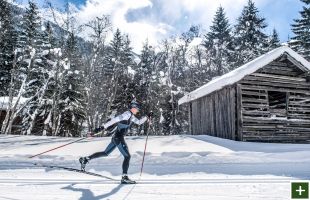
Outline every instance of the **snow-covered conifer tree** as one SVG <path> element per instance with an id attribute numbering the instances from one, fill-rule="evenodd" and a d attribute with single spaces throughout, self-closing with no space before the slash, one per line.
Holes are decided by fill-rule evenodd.
<path id="1" fill-rule="evenodd" d="M 207 53 L 207 57 L 210 59 L 209 64 L 213 71 L 215 76 L 219 76 L 229 71 L 230 64 L 232 57 L 233 50 L 232 49 L 232 43 L 231 30 L 228 19 L 225 15 L 224 8 L 220 6 L 217 11 L 213 20 L 213 24 L 210 26 L 210 30 L 205 36 L 204 45 L 206 49 Z"/>
<path id="2" fill-rule="evenodd" d="M 300 0 L 305 3 L 305 4 L 302 11 L 300 11 L 300 15 L 301 15 L 300 19 L 296 19 L 294 20 L 294 24 L 292 24 L 292 30 L 295 35 L 292 39 L 293 41 L 290 42 L 290 46 L 295 50 L 301 54 L 308 60 L 310 61 L 310 0 Z"/>
<path id="3" fill-rule="evenodd" d="M 268 41 L 268 50 L 272 50 L 280 46 L 281 46 L 279 37 L 278 33 L 275 28 L 274 28 L 271 36 L 269 36 Z"/>
<path id="4" fill-rule="evenodd" d="M 82 130 L 82 124 L 85 119 L 86 115 L 85 108 L 85 92 L 84 75 L 82 70 L 83 64 L 77 45 L 77 40 L 76 36 L 72 33 L 70 33 L 68 38 L 66 44 L 63 57 L 62 68 L 63 68 L 62 75 L 61 85 L 59 97 L 59 107 L 61 115 L 61 119 L 59 119 L 61 124 L 61 129 L 59 134 L 63 136 L 79 136 Z"/>
<path id="5" fill-rule="evenodd" d="M 264 17 L 259 16 L 259 12 L 255 5 L 255 4 L 252 0 L 248 0 L 247 4 L 243 9 L 241 15 L 237 20 L 237 23 L 235 27 L 234 34 L 234 46 L 235 54 L 234 58 L 235 58 L 233 67 L 238 67 L 247 62 L 253 59 L 266 52 L 267 40 L 267 36 L 264 32 L 264 30 L 267 26 L 266 22 Z"/>
<path id="6" fill-rule="evenodd" d="M 0 0 L 0 11 L 1 9 L 0 16 L 0 96 L 6 96 L 9 94 L 9 90 L 11 81 L 11 77 L 13 65 L 14 56 L 14 52 L 16 44 L 16 40 L 17 34 L 15 28 L 15 24 L 14 17 L 11 4 L 10 4 L 5 0 Z"/>

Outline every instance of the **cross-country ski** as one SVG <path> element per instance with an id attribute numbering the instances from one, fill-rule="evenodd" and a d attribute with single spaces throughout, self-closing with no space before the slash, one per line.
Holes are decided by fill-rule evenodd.
<path id="1" fill-rule="evenodd" d="M 38 163 L 34 163 L 35 166 L 41 167 L 54 169 L 65 170 L 75 172 L 81 173 L 93 176 L 99 177 L 110 180 L 116 181 L 118 180 L 102 175 L 97 173 L 89 172 L 87 171 L 74 168 L 67 167 L 54 165 L 49 165 Z"/>

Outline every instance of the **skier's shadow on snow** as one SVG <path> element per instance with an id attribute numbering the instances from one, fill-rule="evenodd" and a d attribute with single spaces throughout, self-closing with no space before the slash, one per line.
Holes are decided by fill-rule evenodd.
<path id="1" fill-rule="evenodd" d="M 111 196 L 112 195 L 117 193 L 124 185 L 125 184 L 120 184 L 118 185 L 109 192 L 108 193 L 97 196 L 95 196 L 91 190 L 92 189 L 78 188 L 72 187 L 75 185 L 73 184 L 67 186 L 62 188 L 63 189 L 70 190 L 76 192 L 81 192 L 82 194 L 82 196 L 78 199 L 81 200 L 99 200 L 104 199 Z"/>

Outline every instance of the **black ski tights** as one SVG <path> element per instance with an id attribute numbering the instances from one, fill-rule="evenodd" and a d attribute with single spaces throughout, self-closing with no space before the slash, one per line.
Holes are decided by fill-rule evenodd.
<path id="1" fill-rule="evenodd" d="M 123 173 L 123 174 L 127 174 L 129 166 L 131 156 L 129 152 L 128 147 L 125 141 L 123 136 L 118 136 L 120 137 L 112 137 L 112 139 L 110 143 L 105 150 L 106 151 L 101 152 L 97 152 L 89 156 L 90 159 L 93 159 L 101 157 L 105 157 L 107 156 L 117 147 L 124 157 L 124 160 L 122 165 Z"/>

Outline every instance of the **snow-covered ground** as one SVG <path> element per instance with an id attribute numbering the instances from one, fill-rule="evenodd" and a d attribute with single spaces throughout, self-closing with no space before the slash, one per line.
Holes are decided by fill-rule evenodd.
<path id="1" fill-rule="evenodd" d="M 182 135 L 162 137 L 158 136 L 149 138 L 143 174 L 140 180 L 139 176 L 145 140 L 145 137 L 127 137 L 127 141 L 132 157 L 129 172 L 131 178 L 138 180 L 139 184 L 135 185 L 122 185 L 118 182 L 68 171 L 49 169 L 33 166 L 32 163 L 37 162 L 72 167 L 79 167 L 78 158 L 104 149 L 109 142 L 111 138 L 102 138 L 88 139 L 31 159 L 27 157 L 77 139 L 68 138 L 21 136 L 0 136 L 0 199 L 11 200 L 33 200 L 38 199 L 42 200 L 57 199 L 69 200 L 80 199 L 84 200 L 103 199 L 117 200 L 122 199 L 134 200 L 145 199 L 159 200 L 174 199 L 203 200 L 207 199 L 211 200 L 276 199 L 281 200 L 290 199 L 290 180 L 310 179 L 310 144 L 271 144 L 238 142 L 206 136 L 186 136 Z M 86 169 L 120 180 L 122 157 L 116 149 L 109 157 L 92 160 Z"/>

